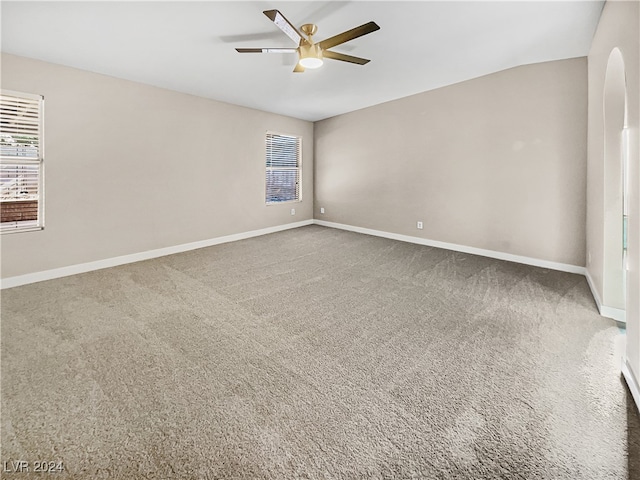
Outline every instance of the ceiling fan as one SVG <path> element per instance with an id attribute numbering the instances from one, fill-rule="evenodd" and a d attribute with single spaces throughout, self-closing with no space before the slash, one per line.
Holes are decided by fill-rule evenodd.
<path id="1" fill-rule="evenodd" d="M 370 60 L 340 53 L 329 50 L 331 48 L 380 29 L 376 22 L 369 22 L 314 44 L 313 37 L 317 30 L 317 26 L 313 24 L 303 24 L 300 29 L 308 37 L 306 38 L 277 10 L 268 10 L 263 12 L 279 28 L 299 46 L 295 48 L 235 48 L 238 53 L 292 53 L 297 52 L 299 60 L 293 71 L 297 73 L 305 72 L 305 68 L 319 68 L 323 63 L 323 58 L 337 60 L 362 65 L 367 64 Z"/>

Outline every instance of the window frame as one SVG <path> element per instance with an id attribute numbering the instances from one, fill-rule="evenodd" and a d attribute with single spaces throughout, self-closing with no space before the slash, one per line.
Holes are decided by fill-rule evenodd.
<path id="1" fill-rule="evenodd" d="M 38 104 L 38 158 L 13 156 L 4 156 L 0 155 L 0 165 L 12 165 L 37 166 L 38 176 L 37 187 L 38 191 L 37 200 L 37 219 L 30 221 L 21 221 L 5 222 L 6 226 L 0 223 L 0 235 L 43 230 L 45 225 L 44 216 L 44 171 L 45 165 L 44 160 L 45 156 L 44 149 L 44 128 L 45 100 L 43 95 L 36 94 L 5 89 L 0 89 L 0 93 L 4 96 L 9 96 L 32 101 L 36 100 Z"/>
<path id="2" fill-rule="evenodd" d="M 302 189 L 302 166 L 303 160 L 302 156 L 303 146 L 303 137 L 299 135 L 268 130 L 266 131 L 264 136 L 265 146 L 265 188 L 264 197 L 265 205 L 269 206 L 282 204 L 297 203 L 301 203 L 303 194 Z M 278 168 L 287 168 L 285 167 L 269 167 L 267 163 L 268 161 L 268 145 L 270 136 L 277 136 L 293 138 L 297 139 L 297 158 L 296 167 L 288 167 L 291 169 L 297 171 L 297 198 L 289 200 L 268 201 L 267 196 L 269 191 L 268 184 L 268 172 Z"/>

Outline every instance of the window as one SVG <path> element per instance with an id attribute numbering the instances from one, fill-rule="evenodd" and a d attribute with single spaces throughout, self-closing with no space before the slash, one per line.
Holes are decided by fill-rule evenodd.
<path id="1" fill-rule="evenodd" d="M 0 96 L 0 229 L 2 233 L 39 229 L 43 227 L 43 103 L 43 96 L 21 93 L 1 89 Z"/>
<path id="2" fill-rule="evenodd" d="M 300 187 L 301 173 L 301 138 L 294 136 L 266 133 L 266 204 L 285 202 L 300 201 L 301 197 Z"/>

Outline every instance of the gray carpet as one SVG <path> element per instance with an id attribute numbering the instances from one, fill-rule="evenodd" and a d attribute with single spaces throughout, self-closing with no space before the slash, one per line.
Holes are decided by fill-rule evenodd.
<path id="1" fill-rule="evenodd" d="M 28 461 L 30 473 L 5 473 L 4 478 L 229 479 L 609 479 L 640 478 L 640 422 L 619 372 L 622 332 L 613 321 L 599 317 L 584 277 L 316 226 L 308 227 L 101 271 L 5 290 L 2 294 L 2 437 L 2 462 Z M 33 473 L 34 461 L 63 461 L 64 472 L 53 475 Z"/>

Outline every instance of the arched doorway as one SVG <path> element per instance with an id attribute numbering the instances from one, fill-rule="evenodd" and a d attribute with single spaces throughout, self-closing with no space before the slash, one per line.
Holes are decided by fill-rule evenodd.
<path id="1" fill-rule="evenodd" d="M 603 298 L 602 302 L 604 306 L 624 312 L 626 307 L 626 270 L 625 266 L 626 202 L 628 162 L 628 149 L 625 145 L 627 134 L 627 101 L 624 59 L 620 50 L 616 47 L 609 56 L 606 72 L 604 88 L 604 252 Z"/>

